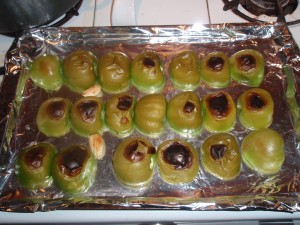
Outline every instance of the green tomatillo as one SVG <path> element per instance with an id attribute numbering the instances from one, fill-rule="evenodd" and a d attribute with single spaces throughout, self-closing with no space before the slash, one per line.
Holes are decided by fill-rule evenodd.
<path id="1" fill-rule="evenodd" d="M 56 148 L 52 145 L 47 143 L 38 143 L 31 146 L 25 148 L 21 150 L 17 157 L 16 164 L 16 172 L 17 178 L 21 185 L 28 189 L 33 190 L 46 188 L 51 185 L 53 180 L 52 175 L 51 169 L 53 160 L 57 152 Z"/>

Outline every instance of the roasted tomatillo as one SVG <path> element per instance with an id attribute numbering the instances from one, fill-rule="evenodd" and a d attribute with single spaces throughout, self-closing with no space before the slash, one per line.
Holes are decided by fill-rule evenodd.
<path id="1" fill-rule="evenodd" d="M 161 94 L 149 94 L 139 99 L 135 107 L 134 117 L 135 123 L 136 128 L 141 132 L 150 136 L 157 136 L 162 133 L 165 127 L 165 121 L 166 109 L 167 105 L 166 98 Z"/>
<path id="2" fill-rule="evenodd" d="M 163 88 L 165 84 L 165 77 L 162 68 L 162 63 L 159 57 L 155 52 L 147 51 L 136 56 L 133 60 L 131 66 L 131 81 L 132 83 L 139 91 L 147 93 L 155 93 L 160 92 Z"/>
<path id="3" fill-rule="evenodd" d="M 229 86 L 231 78 L 230 75 L 230 66 L 229 59 L 225 53 L 219 52 L 212 52 L 203 57 L 200 62 L 200 78 L 209 86 L 215 88 L 223 88 Z"/>
<path id="4" fill-rule="evenodd" d="M 154 173 L 155 163 L 155 155 L 156 151 L 152 144 L 147 140 L 143 138 L 139 137 L 131 137 L 124 140 L 116 147 L 113 157 L 113 162 L 112 160 L 115 175 L 118 181 L 122 184 L 128 187 L 133 188 L 140 188 L 145 187 L 149 185 L 152 179 Z"/>
<path id="5" fill-rule="evenodd" d="M 109 52 L 100 57 L 98 64 L 98 71 L 99 81 L 102 88 L 104 92 L 115 94 L 124 92 L 128 90 L 130 86 L 130 58 L 126 54 L 119 52 Z"/>
<path id="6" fill-rule="evenodd" d="M 63 62 L 63 72 L 64 82 L 73 92 L 81 93 L 91 87 L 95 85 L 97 81 L 97 58 L 92 52 L 85 50 L 76 50 L 67 55 Z"/>
<path id="7" fill-rule="evenodd" d="M 70 112 L 72 105 L 72 103 L 67 99 L 59 97 L 54 97 L 43 102 L 39 108 L 37 115 L 37 120 L 36 118 L 38 128 L 40 132 L 41 132 L 47 136 L 54 137 L 58 137 L 62 136 L 66 134 L 70 131 Z"/>
<path id="8" fill-rule="evenodd" d="M 265 61 L 263 55 L 259 52 L 255 50 L 251 49 L 245 49 L 240 51 L 239 51 L 234 54 L 230 57 L 230 61 L 231 75 L 232 79 L 239 83 L 240 83 L 253 87 L 258 87 L 261 83 L 264 77 L 264 73 Z"/>
<path id="9" fill-rule="evenodd" d="M 51 170 L 53 159 L 57 152 L 55 147 L 53 145 L 46 143 L 39 143 L 28 147 L 21 150 L 17 157 L 16 164 L 16 172 L 17 178 L 21 185 L 30 190 L 41 189 L 49 187 L 52 183 L 53 180 Z"/>
<path id="10" fill-rule="evenodd" d="M 193 181 L 196 177 L 198 173 L 199 169 L 199 162 L 198 153 L 192 145 L 184 140 L 175 139 L 166 141 L 159 145 L 157 153 L 157 162 L 161 178 L 166 182 L 172 184 L 180 184 L 189 183 Z"/>
<path id="11" fill-rule="evenodd" d="M 238 176 L 241 170 L 241 162 L 242 160 L 240 150 L 237 141 L 233 135 L 226 133 L 219 133 L 210 136 L 206 139 L 201 146 L 201 162 L 203 167 L 207 172 L 220 179 L 225 181 L 234 179 Z"/>
<path id="12" fill-rule="evenodd" d="M 56 156 L 53 162 L 52 171 L 54 181 L 57 187 L 60 188 L 63 192 L 72 194 L 81 193 L 86 191 L 90 188 L 94 181 L 97 168 L 96 161 L 93 154 L 89 149 L 84 146 L 80 145 L 73 145 L 60 150 Z"/>
<path id="13" fill-rule="evenodd" d="M 29 73 L 30 77 L 36 85 L 46 90 L 52 91 L 56 91 L 60 89 L 63 84 L 62 70 L 61 61 L 58 56 L 48 54 L 37 57 L 35 60 L 34 60 L 30 68 L 30 72 Z"/>
<path id="14" fill-rule="evenodd" d="M 199 68 L 197 55 L 192 51 L 185 51 L 180 53 L 173 58 L 172 59 L 169 66 L 169 71 L 171 80 L 175 88 L 186 91 L 189 91 L 194 90 L 199 86 L 200 82 Z"/>
<path id="15" fill-rule="evenodd" d="M 220 91 L 209 94 L 204 97 L 202 101 L 203 119 L 204 126 L 208 131 L 213 132 L 225 132 L 230 131 L 234 127 L 236 120 L 236 109 L 235 104 L 232 98 L 228 92 Z"/>
<path id="16" fill-rule="evenodd" d="M 103 128 L 102 112 L 103 108 L 103 104 L 101 98 L 92 96 L 88 96 L 90 97 L 83 97 L 79 99 L 73 104 L 70 117 L 71 117 L 71 121 L 72 129 L 78 134 L 82 136 L 88 136 L 94 134 L 101 133 Z"/>
<path id="17" fill-rule="evenodd" d="M 174 130 L 178 132 L 184 136 L 194 136 L 200 133 L 202 126 L 202 111 L 199 97 L 195 92 L 190 91 L 186 92 L 183 92 L 174 96 L 169 102 L 167 106 L 167 120 L 169 124 Z"/>
<path id="18" fill-rule="evenodd" d="M 239 96 L 237 105 L 239 121 L 240 121 L 242 125 L 249 129 L 258 130 L 256 129 L 266 128 L 271 125 L 273 120 L 274 104 L 271 94 L 267 91 L 263 89 L 259 88 L 253 88 L 244 92 Z"/>
<path id="19" fill-rule="evenodd" d="M 285 159 L 284 140 L 280 134 L 276 131 L 269 128 L 264 128 L 257 130 L 253 131 L 246 136 L 243 141 L 241 147 L 242 154 L 242 158 L 246 165 L 250 168 L 254 170 L 263 175 L 268 175 L 277 173 L 280 170 Z"/>
<path id="20" fill-rule="evenodd" d="M 133 95 L 127 94 L 120 94 L 110 97 L 106 103 L 105 110 L 105 122 L 110 131 L 120 137 L 124 137 L 129 135 L 132 132 L 133 128 L 133 112 L 135 104 L 135 98 Z"/>

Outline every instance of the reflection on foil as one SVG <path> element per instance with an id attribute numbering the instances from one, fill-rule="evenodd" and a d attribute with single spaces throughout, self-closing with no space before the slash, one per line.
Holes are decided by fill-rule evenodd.
<path id="1" fill-rule="evenodd" d="M 0 158 L 0 209 L 4 211 L 19 211 L 24 212 L 45 211 L 61 209 L 171 209 L 194 210 L 251 210 L 258 209 L 293 212 L 298 211 L 299 173 L 300 162 L 299 155 L 299 120 L 298 116 L 300 74 L 299 51 L 286 26 L 282 24 L 224 24 L 205 26 L 124 27 L 74 28 L 49 28 L 29 30 L 16 39 L 6 58 L 6 74 L 3 81 L 0 94 L 1 109 L 0 128 L 1 141 Z M 150 187 L 139 190 L 131 190 L 120 185 L 115 178 L 111 163 L 113 152 L 120 140 L 107 131 L 103 133 L 107 151 L 105 157 L 98 161 L 97 179 L 88 192 L 77 196 L 66 195 L 53 185 L 46 189 L 29 191 L 21 187 L 16 179 L 14 171 L 15 158 L 19 150 L 31 144 L 44 141 L 51 143 L 60 149 L 68 144 L 87 144 L 87 138 L 79 137 L 71 132 L 61 138 L 48 138 L 38 132 L 35 122 L 36 113 L 40 103 L 51 97 L 66 96 L 73 102 L 80 97 L 65 87 L 56 92 L 47 92 L 35 86 L 28 77 L 29 64 L 39 55 L 46 53 L 55 54 L 63 58 L 69 53 L 79 48 L 85 48 L 95 53 L 98 57 L 111 50 L 124 52 L 131 58 L 146 50 L 152 50 L 158 53 L 163 61 L 165 74 L 168 79 L 168 67 L 172 57 L 180 52 L 188 49 L 196 52 L 199 58 L 213 51 L 222 51 L 230 55 L 239 50 L 247 48 L 257 49 L 264 55 L 266 62 L 265 79 L 261 86 L 272 94 L 276 107 L 272 128 L 280 132 L 284 138 L 286 159 L 280 172 L 272 176 L 260 176 L 242 164 L 242 173 L 234 180 L 225 182 L 217 179 L 203 170 L 202 165 L 197 177 L 192 183 L 183 185 L 171 185 L 164 182 L 159 175 L 157 167 Z M 182 138 L 167 126 L 164 133 L 158 138 L 145 137 L 156 147 L 165 139 Z M 249 87 L 232 83 L 226 90 L 236 102 L 238 95 Z M 199 136 L 187 139 L 198 151 L 204 139 L 211 134 L 204 130 Z M 240 143 L 249 131 L 237 123 L 232 133 Z M 168 80 L 163 92 L 168 100 L 178 92 Z M 213 90 L 202 85 L 196 90 L 201 98 Z M 129 92 L 139 99 L 142 95 L 132 86 Z M 281 69 L 288 65 L 292 71 L 285 72 Z M 144 136 L 135 130 L 132 135 Z M 285 95 L 287 89 L 293 92 L 289 96 Z M 110 95 L 103 94 L 104 102 Z"/>

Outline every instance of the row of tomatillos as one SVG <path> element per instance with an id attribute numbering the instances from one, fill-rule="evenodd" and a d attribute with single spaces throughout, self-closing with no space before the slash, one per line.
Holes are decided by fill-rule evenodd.
<path id="1" fill-rule="evenodd" d="M 114 150 L 112 161 L 112 165 L 115 177 L 121 184 L 129 188 L 141 188 L 148 187 L 152 180 L 155 170 L 157 164 L 160 176 L 164 181 L 173 185 L 178 185 L 192 182 L 199 176 L 200 162 L 204 170 L 208 173 L 222 180 L 226 181 L 234 179 L 240 174 L 242 166 L 242 160 L 251 169 L 255 170 L 262 175 L 268 175 L 276 173 L 280 170 L 285 159 L 284 144 L 283 139 L 279 133 L 269 128 L 263 128 L 249 133 L 242 142 L 240 147 L 235 137 L 228 133 L 222 133 L 214 134 L 204 140 L 200 148 L 200 158 L 198 151 L 192 144 L 184 140 L 177 139 L 167 140 L 160 144 L 156 149 L 147 139 L 140 137 L 132 137 L 122 140 Z M 97 163 L 92 152 L 87 147 L 80 145 L 75 145 L 67 147 L 57 152 L 56 148 L 52 145 L 48 143 L 39 143 L 22 149 L 18 155 L 16 163 L 16 174 L 21 185 L 28 189 L 33 189 L 46 188 L 52 185 L 53 179 L 56 186 L 64 192 L 73 194 L 87 191 L 92 185 L 96 179 L 101 179 L 101 177 L 96 177 Z"/>
<path id="2" fill-rule="evenodd" d="M 146 93 L 155 93 L 159 92 L 164 88 L 166 81 L 162 60 L 158 54 L 152 51 L 147 51 L 137 55 L 131 60 L 125 53 L 114 51 L 108 52 L 98 59 L 93 53 L 87 50 L 77 50 L 72 52 L 62 60 L 58 56 L 49 54 L 37 57 L 32 63 L 30 70 L 30 76 L 36 85 L 47 90 L 54 91 L 58 90 L 64 84 L 68 86 L 71 90 L 80 93 L 99 83 L 104 91 L 111 94 L 122 93 L 128 90 L 131 84 L 135 86 L 139 91 Z M 253 87 L 258 87 L 263 80 L 265 63 L 263 55 L 258 51 L 251 49 L 245 49 L 235 53 L 229 57 L 224 52 L 212 52 L 206 55 L 199 61 L 196 53 L 190 50 L 182 52 L 172 58 L 168 68 L 170 78 L 175 88 L 185 91 L 194 90 L 200 85 L 201 80 L 211 87 L 218 88 L 223 88 L 229 86 L 231 80 Z"/>
<path id="3" fill-rule="evenodd" d="M 164 132 L 166 121 L 173 130 L 183 136 L 188 137 L 196 136 L 202 131 L 203 127 L 208 131 L 213 133 L 218 132 L 227 132 L 233 129 L 236 123 L 236 118 L 238 114 L 239 122 L 248 129 L 255 130 L 269 127 L 272 123 L 273 119 L 274 105 L 272 97 L 269 92 L 264 89 L 258 88 L 250 88 L 241 94 L 237 101 L 237 107 L 230 94 L 224 91 L 220 91 L 209 94 L 203 97 L 202 102 L 196 93 L 192 91 L 182 92 L 174 96 L 168 102 L 163 94 L 151 94 L 143 96 L 137 102 L 133 95 L 125 93 L 112 96 L 104 103 L 100 97 L 91 96 L 87 97 L 82 97 L 73 104 L 68 99 L 60 97 L 51 98 L 42 103 L 39 108 L 36 121 L 40 132 L 48 136 L 55 137 L 59 137 L 64 135 L 72 129 L 76 133 L 82 136 L 89 136 L 95 134 L 101 134 L 106 126 L 108 130 L 119 137 L 124 137 L 130 135 L 135 128 L 142 133 L 155 138 Z"/>

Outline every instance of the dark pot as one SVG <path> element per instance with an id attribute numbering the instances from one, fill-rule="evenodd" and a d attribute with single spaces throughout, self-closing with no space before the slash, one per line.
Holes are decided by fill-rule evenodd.
<path id="1" fill-rule="evenodd" d="M 5 0 L 1 1 L 0 10 L 0 33 L 4 34 L 9 33 L 16 33 L 26 29 L 33 28 L 45 25 L 50 23 L 62 16 L 78 3 L 81 0 Z"/>

